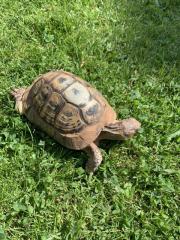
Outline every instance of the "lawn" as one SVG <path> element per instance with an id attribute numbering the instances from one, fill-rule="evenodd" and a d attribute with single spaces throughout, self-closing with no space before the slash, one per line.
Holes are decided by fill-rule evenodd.
<path id="1" fill-rule="evenodd" d="M 17 240 L 107 240 L 111 239 L 124 240 L 179 240 L 179 221 L 180 217 L 178 196 L 180 183 L 178 166 L 180 135 L 180 117 L 179 76 L 180 43 L 179 39 L 180 19 L 180 0 L 139 0 L 135 1 L 127 0 L 31 0 L 1 0 L 0 9 L 0 191 L 0 239 Z M 62 69 L 75 73 L 85 79 L 103 93 L 118 114 L 118 118 L 136 117 L 142 124 L 142 128 L 139 134 L 131 140 L 124 142 L 104 142 L 101 146 L 104 160 L 98 171 L 93 176 L 85 174 L 84 167 L 87 157 L 85 153 L 66 149 L 45 134 L 38 130 L 23 117 L 19 116 L 14 107 L 14 102 L 8 93 L 13 87 L 29 85 L 35 77 L 52 69 Z"/>

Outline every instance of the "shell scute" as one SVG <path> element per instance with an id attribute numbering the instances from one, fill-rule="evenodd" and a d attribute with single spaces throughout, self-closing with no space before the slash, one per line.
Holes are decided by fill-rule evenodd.
<path id="1" fill-rule="evenodd" d="M 58 91 L 62 91 L 72 84 L 75 80 L 70 76 L 67 76 L 61 75 L 59 76 L 54 79 L 53 80 L 51 83 L 52 88 L 57 91 L 60 92 Z"/>
<path id="2" fill-rule="evenodd" d="M 84 106 L 85 105 L 90 101 L 91 97 L 91 96 L 87 88 L 80 83 L 79 82 L 75 82 L 65 90 L 63 94 L 66 100 L 71 103 L 80 107 Z"/>
<path id="3" fill-rule="evenodd" d="M 90 103 L 83 108 L 82 107 L 82 111 L 83 117 L 84 119 L 87 124 L 96 123 L 100 118 L 102 114 L 103 110 L 103 108 L 97 100 L 93 99 L 92 98 L 92 102 L 91 100 Z"/>
<path id="4" fill-rule="evenodd" d="M 54 124 L 55 117 L 57 113 L 58 113 L 65 103 L 65 102 L 61 95 L 55 92 L 53 92 L 46 103 L 43 107 L 40 113 L 40 115 L 44 120 L 52 125 Z"/>
<path id="5" fill-rule="evenodd" d="M 49 96 L 52 94 L 52 88 L 47 84 L 43 84 L 36 95 L 35 96 L 33 100 L 33 103 L 35 107 L 39 112 L 40 110 L 45 103 L 47 101 L 48 101 Z"/>
<path id="6" fill-rule="evenodd" d="M 71 104 L 67 103 L 65 105 L 58 114 L 55 121 L 55 127 L 64 131 L 65 132 L 75 132 L 82 128 L 84 125 L 83 121 L 82 121 L 80 116 L 79 109 Z"/>
<path id="7" fill-rule="evenodd" d="M 40 79 L 36 81 L 33 85 L 31 91 L 33 94 L 34 95 L 36 95 L 40 89 L 43 83 L 44 83 L 43 79 Z"/>

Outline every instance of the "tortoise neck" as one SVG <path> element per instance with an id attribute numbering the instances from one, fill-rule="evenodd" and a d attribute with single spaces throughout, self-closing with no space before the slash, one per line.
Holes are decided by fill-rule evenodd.
<path id="1" fill-rule="evenodd" d="M 119 140 L 123 140 L 125 139 L 124 132 L 124 127 L 122 123 L 122 121 L 117 121 L 115 122 L 110 124 L 104 127 L 101 134 L 100 135 L 100 139 L 104 139 Z"/>
<path id="2" fill-rule="evenodd" d="M 115 121 L 115 122 L 108 125 L 104 127 L 103 132 L 102 130 L 102 135 L 101 139 L 104 138 L 116 140 L 124 140 L 134 136 L 137 133 L 141 126 L 141 123 L 136 120 L 137 119 L 132 118 L 128 118 L 120 121 Z"/>

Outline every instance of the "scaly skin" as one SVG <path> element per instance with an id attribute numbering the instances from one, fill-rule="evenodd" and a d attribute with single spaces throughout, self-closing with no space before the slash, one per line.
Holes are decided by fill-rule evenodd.
<path id="1" fill-rule="evenodd" d="M 26 89 L 27 88 L 20 88 L 18 89 L 14 89 L 11 91 L 11 95 L 15 98 L 16 104 L 16 106 L 15 107 L 17 111 L 21 114 L 23 114 L 23 108 L 22 97 Z"/>
<path id="2" fill-rule="evenodd" d="M 118 140 L 124 140 L 128 139 L 132 137 L 137 133 L 141 126 L 141 123 L 134 118 L 127 118 L 129 119 L 117 120 L 113 123 L 108 124 L 110 125 L 105 126 L 101 133 L 99 137 L 99 140 L 103 139 Z"/>
<path id="3" fill-rule="evenodd" d="M 86 170 L 88 173 L 92 173 L 96 171 L 99 165 L 101 164 L 102 160 L 102 155 L 100 150 L 95 143 L 91 143 L 86 149 L 84 149 L 87 154 L 89 155 L 89 159 L 86 164 Z"/>

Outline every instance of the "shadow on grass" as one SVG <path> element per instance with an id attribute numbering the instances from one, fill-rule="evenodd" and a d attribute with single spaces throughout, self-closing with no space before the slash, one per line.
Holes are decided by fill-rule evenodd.
<path id="1" fill-rule="evenodd" d="M 121 31 L 117 31 L 123 26 L 121 20 L 117 25 L 114 34 L 116 39 L 119 39 L 116 42 L 115 51 L 121 52 L 124 57 L 119 56 L 118 61 L 124 60 L 123 61 L 129 60 L 130 63 L 139 65 L 151 71 L 161 68 L 163 66 L 176 67 L 179 61 L 178 60 L 180 54 L 179 35 L 179 30 L 180 24 L 178 20 L 179 16 L 180 6 L 180 2 L 176 0 L 172 1 L 168 0 L 151 1 L 145 0 L 147 1 L 127 1 L 126 5 L 127 5 L 125 12 L 126 17 L 125 28 L 126 30 L 122 39 Z M 121 4 L 116 4 L 117 12 L 121 13 Z"/>

